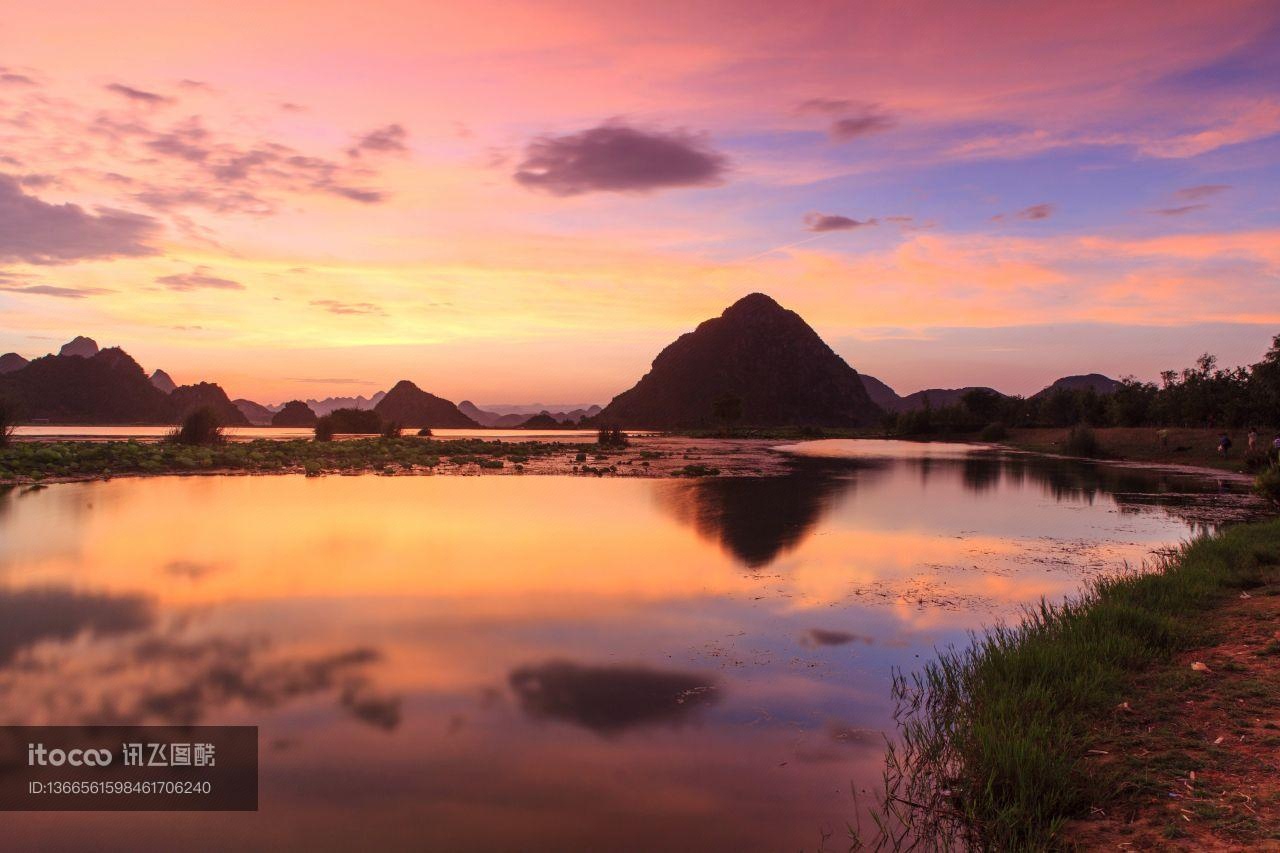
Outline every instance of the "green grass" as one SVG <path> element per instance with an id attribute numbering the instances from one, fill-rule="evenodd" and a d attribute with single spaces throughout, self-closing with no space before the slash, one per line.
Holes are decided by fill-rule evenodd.
<path id="1" fill-rule="evenodd" d="M 417 467 L 434 468 L 442 459 L 496 469 L 503 467 L 502 459 L 514 455 L 523 460 L 578 451 L 583 446 L 549 442 L 507 442 L 466 439 L 439 441 L 416 438 L 372 438 L 337 441 L 283 440 L 263 439 L 207 445 L 186 445 L 169 442 L 114 441 L 14 442 L 0 448 L 0 483 L 57 478 L 79 478 L 208 471 L 235 471 L 251 473 L 300 472 L 315 477 L 327 472 L 382 471 L 397 467 L 405 471 Z"/>
<path id="2" fill-rule="evenodd" d="M 1135 676 L 1169 661 L 1176 652 L 1206 641 L 1204 613 L 1226 598 L 1273 578 L 1280 563 L 1280 519 L 1238 526 L 1188 545 L 1153 572 L 1099 580 L 1078 598 L 1057 606 L 1041 603 L 1019 625 L 995 627 L 963 649 L 946 651 L 916 675 L 894 679 L 900 739 L 889 749 L 880 822 L 882 846 L 903 847 L 914 842 L 930 850 L 953 845 L 1002 850 L 1037 850 L 1058 847 L 1062 825 L 1115 795 L 1125 780 L 1101 775 L 1087 757 L 1089 737 L 1123 699 Z"/>

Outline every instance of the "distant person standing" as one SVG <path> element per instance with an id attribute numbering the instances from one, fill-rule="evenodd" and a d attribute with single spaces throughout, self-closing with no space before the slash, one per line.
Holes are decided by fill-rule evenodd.
<path id="1" fill-rule="evenodd" d="M 1273 463 L 1274 462 L 1280 463 L 1280 433 L 1277 433 L 1272 442 L 1271 455 Z"/>
<path id="2" fill-rule="evenodd" d="M 1225 458 L 1228 454 L 1232 444 L 1230 437 L 1225 433 L 1221 433 L 1220 436 L 1217 451 Z"/>
<path id="3" fill-rule="evenodd" d="M 1255 450 L 1258 437 L 1258 433 L 1256 428 L 1250 427 L 1247 436 L 1247 444 L 1248 450 L 1251 454 Z"/>

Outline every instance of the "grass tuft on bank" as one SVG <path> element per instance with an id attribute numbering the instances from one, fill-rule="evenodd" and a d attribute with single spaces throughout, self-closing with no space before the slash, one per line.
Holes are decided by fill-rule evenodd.
<path id="1" fill-rule="evenodd" d="M 1018 626 L 1001 626 L 975 638 L 969 647 L 944 652 L 917 674 L 894 678 L 900 740 L 889 748 L 877 847 L 947 849 L 967 845 L 982 849 L 1037 850 L 1060 846 L 1063 825 L 1116 795 L 1126 781 L 1115 771 L 1101 771 L 1088 761 L 1091 733 L 1118 708 L 1137 673 L 1169 662 L 1177 652 L 1207 640 L 1204 614 L 1226 599 L 1275 578 L 1280 568 L 1280 519 L 1239 526 L 1184 546 L 1152 572 L 1100 579 L 1078 598 L 1057 606 L 1041 602 Z"/>

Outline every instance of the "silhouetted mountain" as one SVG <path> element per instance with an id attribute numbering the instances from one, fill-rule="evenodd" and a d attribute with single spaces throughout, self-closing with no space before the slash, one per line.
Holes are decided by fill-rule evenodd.
<path id="1" fill-rule="evenodd" d="M 1092 390 L 1099 394 L 1104 395 L 1113 393 L 1119 388 L 1121 383 L 1102 374 L 1093 373 L 1085 375 L 1074 375 L 1060 378 L 1033 396 L 1038 397 L 1057 389 L 1076 391 Z"/>
<path id="2" fill-rule="evenodd" d="M 201 382 L 196 384 L 176 387 L 168 396 L 173 405 L 177 420 L 181 420 L 193 410 L 205 406 L 213 408 L 223 426 L 249 426 L 250 422 L 235 404 L 233 404 L 221 387 L 215 383 Z"/>
<path id="3" fill-rule="evenodd" d="M 232 401 L 236 408 L 241 412 L 251 425 L 258 426 L 264 426 L 271 425 L 275 413 L 267 407 L 247 399 L 240 398 Z"/>
<path id="4" fill-rule="evenodd" d="M 157 369 L 150 375 L 150 380 L 153 385 L 164 393 L 171 393 L 177 386 L 170 376 L 163 370 Z"/>
<path id="5" fill-rule="evenodd" d="M 108 348 L 88 357 L 77 355 L 49 355 L 33 360 L 24 367 L 0 377 L 0 392 L 18 400 L 27 419 L 67 423 L 120 424 L 145 423 L 169 423 L 173 421 L 174 408 L 168 396 L 153 386 L 140 366 L 120 348 Z"/>
<path id="6" fill-rule="evenodd" d="M 902 399 L 890 386 L 878 379 L 861 372 L 859 376 L 864 388 L 872 401 L 878 406 L 888 412 L 898 412 Z"/>
<path id="7" fill-rule="evenodd" d="M 633 388 L 620 394 L 596 417 L 597 422 L 632 427 L 678 428 L 716 426 L 712 403 L 729 394 L 741 399 L 741 422 L 746 425 L 765 426 L 795 425 L 860 426 L 873 422 L 883 413 L 870 399 L 857 373 L 829 347 L 797 313 L 784 309 L 767 295 L 756 293 L 743 298 L 715 318 L 706 321 L 665 348 L 653 361 L 652 369 Z"/>
<path id="8" fill-rule="evenodd" d="M 488 427 L 511 428 L 525 425 L 529 417 L 541 414 L 547 414 L 558 422 L 567 420 L 576 423 L 583 418 L 593 417 L 601 411 L 601 407 L 594 405 L 586 407 L 567 408 L 563 407 L 558 411 L 546 407 L 530 410 L 531 406 L 523 405 L 500 404 L 482 409 L 467 399 L 458 404 L 459 410 L 482 426 Z"/>
<path id="9" fill-rule="evenodd" d="M 478 423 L 461 412 L 452 402 L 423 391 L 410 381 L 401 379 L 378 403 L 374 409 L 384 421 L 396 423 L 403 427 L 418 428 L 424 427 L 441 428 L 478 428 Z"/>
<path id="10" fill-rule="evenodd" d="M 962 388 L 950 389 L 931 388 L 916 392 L 905 397 L 900 402 L 898 411 L 914 411 L 924 409 L 927 400 L 929 408 L 942 408 L 960 404 L 963 397 L 967 392 L 974 390 L 981 390 L 1003 395 L 993 389 L 982 386 L 967 386 Z"/>
<path id="11" fill-rule="evenodd" d="M 11 352 L 0 356 L 0 374 L 7 374 L 21 369 L 29 363 L 27 359 L 16 353 Z"/>
<path id="12" fill-rule="evenodd" d="M 527 418 L 524 422 L 519 425 L 521 429 L 548 429 L 567 428 L 563 420 L 559 419 L 547 412 L 543 412 Z M 571 421 L 569 425 L 575 423 Z"/>
<path id="13" fill-rule="evenodd" d="M 372 409 L 386 396 L 386 392 L 381 391 L 374 393 L 369 399 L 362 396 L 348 397 L 329 397 L 321 400 L 309 399 L 304 402 L 320 417 L 341 408 L 362 409 Z"/>
<path id="14" fill-rule="evenodd" d="M 93 339 L 83 336 L 77 336 L 71 341 L 63 345 L 58 355 L 65 356 L 79 356 L 85 358 L 90 358 L 98 354 L 99 348 L 97 344 Z"/>
<path id="15" fill-rule="evenodd" d="M 284 404 L 280 411 L 274 414 L 270 421 L 272 427 L 313 427 L 318 419 L 316 413 L 303 402 L 298 400 L 293 400 Z"/>

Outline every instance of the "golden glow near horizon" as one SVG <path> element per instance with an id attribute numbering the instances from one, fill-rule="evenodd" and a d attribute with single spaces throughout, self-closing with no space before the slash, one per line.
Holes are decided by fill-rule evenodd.
<path id="1" fill-rule="evenodd" d="M 233 395 L 265 400 L 372 392 L 404 377 L 454 400 L 602 402 L 635 381 L 661 346 L 750 291 L 765 291 L 803 315 L 852 365 L 909 392 L 925 385 L 984 384 L 1024 394 L 1067 372 L 1154 373 L 1213 350 L 1228 364 L 1258 358 L 1280 319 L 1280 228 L 1274 207 L 1280 150 L 1275 51 L 1280 11 L 1268 3 L 1018 4 L 1015 8 L 935 2 L 905 13 L 897 3 L 809 3 L 801 10 L 716 3 L 664 6 L 570 2 L 445 4 L 223 3 L 207 8 L 116 1 L 96 9 L 57 0 L 36 5 L 0 2 L 6 20 L 0 98 L 0 350 L 38 356 L 83 333 L 187 381 L 213 379 Z"/>

